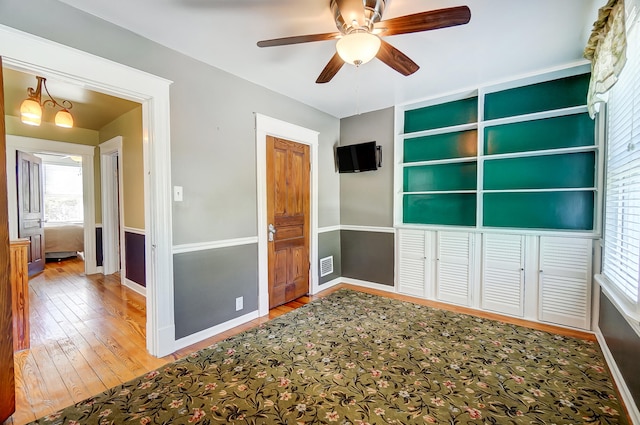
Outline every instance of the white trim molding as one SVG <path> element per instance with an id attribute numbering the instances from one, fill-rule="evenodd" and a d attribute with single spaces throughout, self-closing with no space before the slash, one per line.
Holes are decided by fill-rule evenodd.
<path id="1" fill-rule="evenodd" d="M 615 382 L 622 399 L 633 424 L 640 425 L 640 411 L 627 385 L 607 344 L 604 336 L 599 328 L 596 328 L 595 332 L 594 332 L 612 376 Z M 619 413 L 623 415 L 624 411 Z"/>
<path id="2" fill-rule="evenodd" d="M 145 222 L 148 228 L 150 240 L 145 246 L 145 264 L 147 276 L 147 350 L 153 355 L 161 357 L 173 352 L 175 344 L 174 296 L 172 247 L 170 132 L 170 81 L 160 77 L 6 26 L 0 24 L 0 53 L 5 67 L 53 78 L 91 90 L 142 103 L 143 151 L 145 183 Z"/>
<path id="3" fill-rule="evenodd" d="M 395 228 L 393 227 L 366 226 L 358 225 L 341 225 L 339 230 L 358 231 L 366 232 L 389 233 L 395 233 Z"/>
<path id="4" fill-rule="evenodd" d="M 384 285 L 379 283 L 372 282 L 355 279 L 342 277 L 343 278 L 339 278 L 340 282 L 343 283 L 379 290 L 393 293 L 397 292 L 395 286 Z"/>
<path id="5" fill-rule="evenodd" d="M 254 244 L 258 244 L 258 236 L 253 237 L 239 238 L 205 242 L 174 245 L 172 250 L 173 254 L 177 254 L 223 248 L 245 245 Z"/>
<path id="6" fill-rule="evenodd" d="M 123 227 L 124 211 L 123 188 L 123 176 L 121 171 L 117 171 L 119 163 L 123 162 L 122 136 L 117 136 L 99 145 L 100 154 L 102 209 L 103 230 L 102 234 L 103 254 L 103 274 L 112 274 L 121 269 L 125 269 L 126 247 L 124 243 L 124 231 Z M 124 284 L 124 275 L 121 273 L 121 283 Z"/>
<path id="7" fill-rule="evenodd" d="M 178 350 L 193 344 L 197 343 L 231 329 L 235 327 L 246 323 L 259 317 L 258 311 L 256 310 L 241 316 L 230 320 L 198 332 L 179 339 L 175 341 L 174 351 Z"/>
<path id="8" fill-rule="evenodd" d="M 319 285 L 318 290 L 316 293 L 312 293 L 312 295 L 314 295 L 318 293 L 328 289 L 339 284 L 344 283 L 343 278 L 339 277 L 332 280 Z"/>
<path id="9" fill-rule="evenodd" d="M 267 135 L 275 136 L 310 146 L 311 154 L 311 164 L 310 235 L 310 266 L 309 276 L 310 286 L 309 290 L 312 294 L 317 292 L 319 279 L 317 271 L 318 265 L 318 147 L 319 132 L 257 113 L 256 114 L 256 160 L 257 194 L 258 234 L 258 291 L 259 313 L 261 317 L 269 313 L 268 275 L 267 199 L 266 152 Z"/>
<path id="10" fill-rule="evenodd" d="M 135 228 L 131 227 L 124 226 L 123 228 L 125 232 L 130 233 L 146 236 L 146 230 L 144 229 Z"/>
<path id="11" fill-rule="evenodd" d="M 95 146 L 63 142 L 12 135 L 6 135 L 6 154 L 7 170 L 16 170 L 16 151 L 19 150 L 31 153 L 48 153 L 80 155 L 82 160 L 83 196 L 84 257 L 85 273 L 90 274 L 100 273 L 96 261 L 95 201 L 94 176 L 94 160 Z M 15 173 L 7 173 L 7 188 L 9 204 L 8 213 L 10 239 L 18 238 L 17 186 Z"/>
<path id="12" fill-rule="evenodd" d="M 125 277 L 124 277 L 122 281 L 123 286 L 124 286 L 145 297 L 146 297 L 146 287 L 143 286 Z"/>
<path id="13" fill-rule="evenodd" d="M 341 230 L 341 226 L 339 225 L 336 225 L 332 226 L 322 227 L 318 229 L 318 233 L 326 233 L 335 231 L 339 231 Z"/>

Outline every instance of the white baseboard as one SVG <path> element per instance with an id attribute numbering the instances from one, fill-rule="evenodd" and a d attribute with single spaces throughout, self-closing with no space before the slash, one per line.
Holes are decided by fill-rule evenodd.
<path id="1" fill-rule="evenodd" d="M 233 328 L 255 319 L 259 317 L 258 309 L 242 316 L 236 318 L 196 333 L 176 340 L 174 344 L 174 351 L 178 350 L 193 344 L 197 343 Z"/>
<path id="2" fill-rule="evenodd" d="M 146 297 L 146 287 L 143 286 L 125 277 L 122 281 L 124 286 L 125 286 L 137 293 L 141 295 Z"/>
<path id="3" fill-rule="evenodd" d="M 332 280 L 319 285 L 318 286 L 316 292 L 312 295 L 314 295 L 325 290 L 330 288 L 343 282 L 342 278 L 336 278 Z"/>
<path id="4" fill-rule="evenodd" d="M 640 411 L 637 406 L 629 389 L 626 384 L 622 375 L 612 354 L 609 349 L 603 334 L 599 328 L 595 328 L 595 334 L 605 358 L 605 359 L 614 379 L 616 385 L 629 414 L 632 424 L 636 425 L 640 425 Z"/>
<path id="5" fill-rule="evenodd" d="M 384 285 L 379 283 L 370 282 L 356 279 L 348 278 L 340 278 L 341 282 L 359 286 L 395 293 L 396 291 L 395 286 Z"/>

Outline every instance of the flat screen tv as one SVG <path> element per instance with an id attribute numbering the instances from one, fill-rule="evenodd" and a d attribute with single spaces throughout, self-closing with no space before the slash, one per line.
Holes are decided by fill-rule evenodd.
<path id="1" fill-rule="evenodd" d="M 377 170 L 378 166 L 377 155 L 376 156 L 377 149 L 375 141 L 372 141 L 353 145 L 342 146 L 336 147 L 336 153 L 339 173 L 348 173 L 368 171 Z"/>

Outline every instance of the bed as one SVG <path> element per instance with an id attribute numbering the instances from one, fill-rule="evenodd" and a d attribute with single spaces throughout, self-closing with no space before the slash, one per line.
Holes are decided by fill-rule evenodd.
<path id="1" fill-rule="evenodd" d="M 83 224 L 69 224 L 71 223 L 57 224 L 47 223 L 44 228 L 45 246 L 45 257 L 48 259 L 61 259 L 75 256 L 80 252 L 84 252 L 84 229 Z"/>

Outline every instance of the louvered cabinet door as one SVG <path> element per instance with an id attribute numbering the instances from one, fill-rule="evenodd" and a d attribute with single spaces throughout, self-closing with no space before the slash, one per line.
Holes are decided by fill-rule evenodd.
<path id="1" fill-rule="evenodd" d="M 539 310 L 539 320 L 584 329 L 590 329 L 592 284 L 592 239 L 551 237 L 540 236 L 539 275 L 540 299 Z"/>
<path id="2" fill-rule="evenodd" d="M 470 279 L 471 234 L 464 232 L 453 232 L 437 231 L 437 253 L 436 257 L 437 267 L 437 299 L 441 301 L 467 306 L 469 306 L 471 300 Z"/>
<path id="3" fill-rule="evenodd" d="M 405 294 L 423 297 L 427 294 L 425 292 L 426 280 L 426 238 L 425 231 L 400 229 L 398 233 L 398 292 Z"/>
<path id="4" fill-rule="evenodd" d="M 488 310 L 520 317 L 524 315 L 524 236 L 520 235 L 490 234 L 483 234 L 483 251 L 481 300 L 482 308 Z"/>

